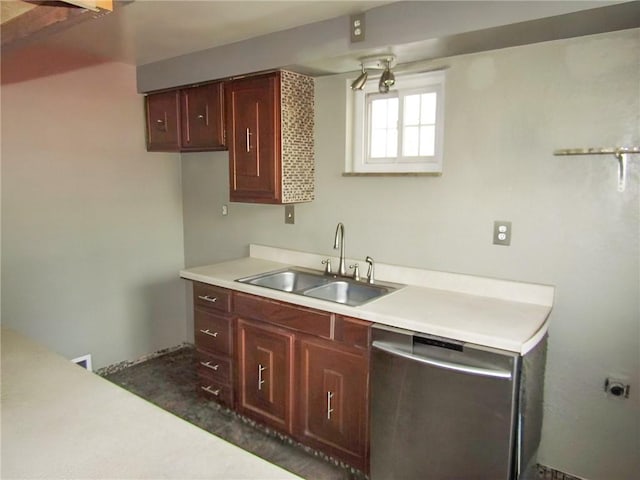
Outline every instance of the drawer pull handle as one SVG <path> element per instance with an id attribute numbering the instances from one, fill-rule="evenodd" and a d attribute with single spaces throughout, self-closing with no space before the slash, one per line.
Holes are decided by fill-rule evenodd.
<path id="1" fill-rule="evenodd" d="M 200 329 L 199 331 L 204 334 L 214 337 L 216 337 L 218 336 L 218 332 L 212 332 L 208 329 L 204 330 Z"/>
<path id="2" fill-rule="evenodd" d="M 201 386 L 201 389 L 215 396 L 219 396 L 220 392 L 220 390 L 219 388 L 214 390 L 210 387 L 212 386 Z"/>
<path id="3" fill-rule="evenodd" d="M 331 414 L 332 414 L 334 410 L 331 405 L 334 393 L 330 391 L 327 391 L 327 419 L 331 421 Z"/>
<path id="4" fill-rule="evenodd" d="M 217 371 L 219 367 L 219 364 L 212 365 L 211 362 L 207 361 L 208 362 L 200 362 L 201 365 L 212 370 Z"/>
<path id="5" fill-rule="evenodd" d="M 211 297 L 208 295 L 203 295 L 205 296 L 199 295 L 198 298 L 205 301 L 212 303 L 214 303 L 217 301 L 217 297 Z"/>

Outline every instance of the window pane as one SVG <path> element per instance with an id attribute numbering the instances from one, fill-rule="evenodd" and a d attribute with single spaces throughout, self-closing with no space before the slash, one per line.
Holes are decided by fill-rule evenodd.
<path id="1" fill-rule="evenodd" d="M 387 100 L 373 100 L 371 103 L 371 120 L 373 129 L 384 128 L 387 124 Z"/>
<path id="2" fill-rule="evenodd" d="M 397 145 L 398 141 L 398 134 L 397 129 L 390 130 L 388 131 L 387 142 L 387 157 L 391 158 L 392 156 L 393 158 L 397 157 L 398 147 Z"/>
<path id="3" fill-rule="evenodd" d="M 405 97 L 404 102 L 404 125 L 418 125 L 420 118 L 420 99 L 421 95 L 410 95 Z"/>
<path id="4" fill-rule="evenodd" d="M 387 100 L 388 109 L 387 116 L 387 124 L 388 128 L 397 129 L 398 117 L 398 98 L 391 98 Z"/>
<path id="5" fill-rule="evenodd" d="M 404 127 L 403 144 L 403 156 L 418 156 L 419 152 L 419 127 Z"/>
<path id="6" fill-rule="evenodd" d="M 386 129 L 376 129 L 372 131 L 371 140 L 371 150 L 370 154 L 371 158 L 382 158 L 386 157 Z"/>
<path id="7" fill-rule="evenodd" d="M 421 120 L 420 124 L 430 124 L 432 125 L 436 123 L 436 93 L 434 92 L 421 95 L 422 99 L 421 106 L 422 113 Z"/>
<path id="8" fill-rule="evenodd" d="M 435 126 L 421 126 L 420 129 L 420 156 L 434 156 L 435 152 Z"/>
<path id="9" fill-rule="evenodd" d="M 370 157 L 373 158 L 397 157 L 397 145 L 398 101 L 398 97 L 389 98 L 371 99 L 371 134 Z"/>

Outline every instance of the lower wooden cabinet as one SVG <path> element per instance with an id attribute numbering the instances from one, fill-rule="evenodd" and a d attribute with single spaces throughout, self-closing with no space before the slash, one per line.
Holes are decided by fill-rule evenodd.
<path id="1" fill-rule="evenodd" d="M 231 291 L 203 284 L 194 284 L 194 317 L 195 329 L 194 334 L 196 350 L 198 380 L 198 390 L 201 395 L 216 401 L 230 408 L 234 407 L 234 364 L 233 360 L 234 344 L 234 337 L 233 318 L 230 314 L 231 298 Z"/>
<path id="2" fill-rule="evenodd" d="M 238 381 L 238 411 L 285 433 L 293 434 L 292 395 L 294 334 L 267 324 L 251 322 L 241 319 L 237 319 Z"/>
<path id="3" fill-rule="evenodd" d="M 303 442 L 342 460 L 364 471 L 367 471 L 368 447 L 368 400 L 369 368 L 368 355 L 358 352 L 351 352 L 336 344 L 318 339 L 306 338 L 299 341 L 298 347 L 300 372 L 298 406 L 299 418 L 298 423 L 299 433 Z"/>
<path id="4" fill-rule="evenodd" d="M 195 337 L 200 393 L 242 414 L 367 473 L 369 469 L 369 364 L 370 322 L 207 285 L 195 283 L 194 287 Z"/>

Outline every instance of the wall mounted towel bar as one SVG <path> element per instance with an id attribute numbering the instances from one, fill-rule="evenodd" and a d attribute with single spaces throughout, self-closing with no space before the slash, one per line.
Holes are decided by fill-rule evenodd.
<path id="1" fill-rule="evenodd" d="M 626 181 L 627 159 L 629 154 L 640 154 L 640 147 L 637 146 L 633 147 L 619 147 L 597 148 L 587 148 L 559 149 L 554 151 L 554 155 L 591 155 L 612 154 L 618 160 L 618 191 L 622 192 L 625 188 Z"/>

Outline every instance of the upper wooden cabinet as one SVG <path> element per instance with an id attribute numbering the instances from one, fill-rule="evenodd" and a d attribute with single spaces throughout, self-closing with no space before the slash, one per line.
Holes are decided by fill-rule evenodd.
<path id="1" fill-rule="evenodd" d="M 313 135 L 314 117 L 314 84 L 312 78 L 286 71 L 279 71 L 270 74 L 246 77 L 229 81 L 226 85 L 226 102 L 230 174 L 230 201 L 242 202 L 271 203 L 279 204 L 311 201 L 314 197 L 314 140 Z"/>
<path id="2" fill-rule="evenodd" d="M 146 115 L 146 129 L 147 151 L 178 151 L 180 147 L 179 130 L 178 91 L 168 91 L 154 94 L 150 94 L 145 97 Z"/>
<path id="3" fill-rule="evenodd" d="M 146 96 L 147 130 L 147 151 L 212 151 L 225 149 L 224 109 L 223 104 L 224 90 L 222 81 L 203 85 L 150 94 Z"/>
<path id="4" fill-rule="evenodd" d="M 181 146 L 184 151 L 220 150 L 226 149 L 224 135 L 225 135 L 224 122 L 223 93 L 223 82 L 217 82 L 196 87 L 180 90 L 181 129 Z"/>

